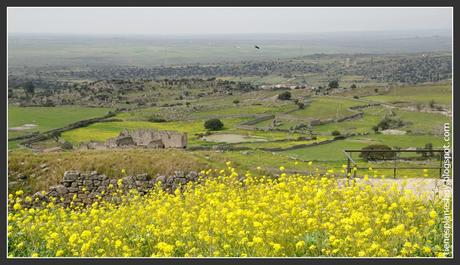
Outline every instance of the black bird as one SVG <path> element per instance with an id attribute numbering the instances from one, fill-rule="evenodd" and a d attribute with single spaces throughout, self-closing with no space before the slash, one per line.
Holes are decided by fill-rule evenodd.
<path id="1" fill-rule="evenodd" d="M 256 49 L 260 49 L 260 47 L 256 45 L 254 46 Z"/>

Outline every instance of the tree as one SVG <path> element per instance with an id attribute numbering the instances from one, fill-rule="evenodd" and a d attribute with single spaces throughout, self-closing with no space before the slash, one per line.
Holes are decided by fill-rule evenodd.
<path id="1" fill-rule="evenodd" d="M 221 120 L 217 119 L 211 119 L 209 120 L 208 120 L 204 123 L 204 127 L 209 130 L 218 130 L 222 129 L 224 125 Z"/>
<path id="2" fill-rule="evenodd" d="M 291 93 L 288 91 L 284 91 L 286 92 L 283 92 L 278 95 L 278 99 L 283 100 L 290 100 L 291 98 Z"/>
<path id="3" fill-rule="evenodd" d="M 26 96 L 28 97 L 32 95 L 33 96 L 35 92 L 35 87 L 32 81 L 28 81 L 30 82 L 26 82 L 23 86 L 23 87 L 25 91 Z"/>
<path id="4" fill-rule="evenodd" d="M 329 81 L 328 87 L 331 89 L 337 88 L 339 87 L 339 83 L 338 80 L 331 80 L 333 81 Z"/>
<path id="5" fill-rule="evenodd" d="M 377 144 L 373 145 L 370 145 L 365 147 L 361 149 L 363 151 L 360 153 L 360 157 L 367 161 L 371 161 L 382 160 L 391 159 L 395 157 L 395 153 L 393 152 L 378 152 L 377 150 L 387 151 L 392 150 L 389 146 L 382 144 Z"/>
<path id="6" fill-rule="evenodd" d="M 333 136 L 337 136 L 341 135 L 340 131 L 336 130 L 335 130 L 331 132 L 332 137 Z"/>
<path id="7" fill-rule="evenodd" d="M 425 151 L 418 151 L 415 153 L 421 154 L 422 157 L 425 158 L 433 157 L 434 156 L 434 152 L 432 151 L 433 149 L 433 145 L 432 143 L 429 143 L 425 144 L 425 145 L 423 149 L 427 150 Z"/>

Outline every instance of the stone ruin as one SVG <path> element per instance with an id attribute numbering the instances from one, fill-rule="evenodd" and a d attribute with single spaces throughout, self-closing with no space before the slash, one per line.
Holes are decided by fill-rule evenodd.
<path id="1" fill-rule="evenodd" d="M 120 202 L 121 198 L 113 194 L 118 188 L 118 179 L 109 179 L 106 175 L 101 175 L 96 172 L 92 172 L 88 174 L 84 174 L 77 171 L 66 171 L 60 184 L 50 187 L 48 192 L 44 193 L 38 192 L 32 196 L 32 200 L 27 207 L 40 207 L 43 202 L 50 202 L 52 198 L 56 199 L 56 204 L 66 207 L 71 205 L 72 200 L 75 204 L 90 205 L 97 201 L 101 201 Z M 122 180 L 120 189 L 126 194 L 131 190 L 137 190 L 139 194 L 144 195 L 158 183 L 166 191 L 172 193 L 177 189 L 182 187 L 189 182 L 197 182 L 199 175 L 196 171 L 192 171 L 187 174 L 180 171 L 176 171 L 173 175 L 168 176 L 160 175 L 152 178 L 147 174 L 142 174 L 135 176 L 127 176 L 120 179 Z"/>
<path id="2" fill-rule="evenodd" d="M 104 143 L 92 141 L 80 145 L 80 149 L 101 149 L 114 148 L 133 147 L 156 148 L 186 148 L 188 143 L 187 134 L 174 131 L 160 131 L 149 129 L 139 129 L 131 131 L 125 129 L 115 138 L 110 138 Z"/>

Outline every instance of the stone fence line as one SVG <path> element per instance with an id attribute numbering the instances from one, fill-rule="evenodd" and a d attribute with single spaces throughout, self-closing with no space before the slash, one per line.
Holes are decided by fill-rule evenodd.
<path id="1" fill-rule="evenodd" d="M 43 202 L 50 202 L 55 197 L 55 203 L 65 207 L 70 206 L 72 201 L 75 204 L 90 205 L 97 201 L 104 200 L 102 201 L 120 202 L 121 197 L 113 193 L 119 189 L 126 195 L 131 190 L 136 190 L 142 195 L 146 194 L 158 183 L 166 191 L 171 193 L 182 186 L 192 181 L 197 182 L 199 174 L 195 171 L 191 171 L 186 174 L 181 171 L 175 171 L 173 175 L 168 176 L 160 175 L 152 178 L 147 174 L 141 174 L 134 176 L 127 176 L 120 179 L 109 178 L 105 175 L 94 172 L 86 174 L 74 170 L 65 172 L 60 184 L 50 187 L 47 193 L 38 192 L 31 196 L 32 201 L 23 203 L 29 207 L 40 207 Z"/>

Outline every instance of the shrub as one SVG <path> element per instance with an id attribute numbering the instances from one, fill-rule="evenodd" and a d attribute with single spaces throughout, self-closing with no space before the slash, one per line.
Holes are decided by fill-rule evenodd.
<path id="1" fill-rule="evenodd" d="M 349 87 L 353 89 L 357 87 L 355 84 L 353 84 Z"/>
<path id="2" fill-rule="evenodd" d="M 73 145 L 69 142 L 66 141 L 61 144 L 61 148 L 65 150 L 69 150 L 73 149 Z"/>
<path id="3" fill-rule="evenodd" d="M 332 137 L 333 136 L 337 136 L 341 135 L 340 131 L 336 130 L 335 130 L 331 132 Z"/>
<path id="4" fill-rule="evenodd" d="M 355 99 L 359 99 L 359 96 L 356 95 L 352 97 Z"/>
<path id="5" fill-rule="evenodd" d="M 363 148 L 360 150 L 370 150 L 368 151 L 363 151 L 360 153 L 360 157 L 367 161 L 385 160 L 394 158 L 395 154 L 394 152 L 376 152 L 373 150 L 393 150 L 389 146 L 382 144 L 376 144 L 374 145 L 370 145 Z"/>
<path id="6" fill-rule="evenodd" d="M 222 129 L 224 125 L 221 120 L 217 119 L 211 119 L 209 120 L 208 120 L 204 123 L 204 127 L 209 130 L 218 130 Z"/>
<path id="7" fill-rule="evenodd" d="M 283 92 L 278 95 L 278 99 L 283 100 L 290 100 L 291 98 L 291 93 L 288 91 L 284 91 L 286 92 Z"/>
<path id="8" fill-rule="evenodd" d="M 241 102 L 237 99 L 236 99 L 234 100 L 233 101 L 234 104 L 238 104 Z"/>
<path id="9" fill-rule="evenodd" d="M 152 117 L 147 120 L 150 122 L 156 122 L 158 123 L 165 122 L 168 120 L 161 118 L 156 117 Z"/>
<path id="10" fill-rule="evenodd" d="M 425 144 L 425 145 L 423 149 L 428 150 L 426 151 L 417 151 L 418 154 L 421 154 L 422 157 L 425 158 L 433 157 L 434 156 L 434 152 L 432 151 L 433 149 L 433 145 L 432 143 L 429 143 Z M 419 148 L 416 149 L 420 150 Z"/>
<path id="11" fill-rule="evenodd" d="M 392 129 L 399 128 L 404 126 L 408 123 L 406 123 L 400 119 L 386 117 L 380 121 L 377 125 L 373 127 L 374 131 Z"/>
<path id="12" fill-rule="evenodd" d="M 339 86 L 338 80 L 333 80 L 328 83 L 328 87 L 332 89 L 334 88 L 338 88 Z"/>

